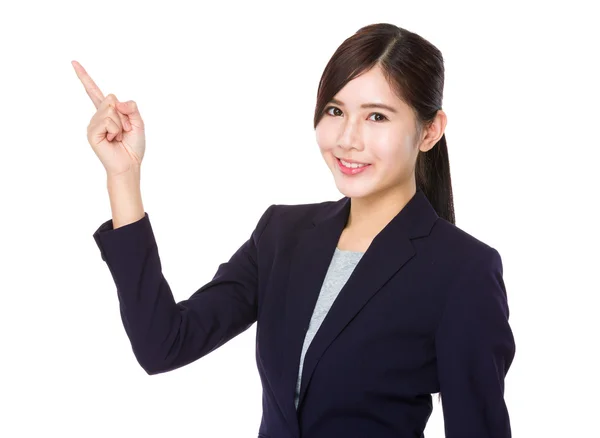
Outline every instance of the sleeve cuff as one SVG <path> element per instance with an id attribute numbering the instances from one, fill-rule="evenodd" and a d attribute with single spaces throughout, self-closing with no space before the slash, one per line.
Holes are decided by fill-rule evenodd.
<path id="1" fill-rule="evenodd" d="M 93 237 L 99 249 L 102 258 L 105 262 L 109 259 L 113 259 L 120 254 L 122 254 L 126 248 L 131 248 L 144 249 L 156 244 L 155 237 L 153 233 L 148 213 L 146 211 L 144 217 L 139 220 L 115 229 L 113 227 L 113 221 L 111 219 L 101 224 L 93 234 Z"/>

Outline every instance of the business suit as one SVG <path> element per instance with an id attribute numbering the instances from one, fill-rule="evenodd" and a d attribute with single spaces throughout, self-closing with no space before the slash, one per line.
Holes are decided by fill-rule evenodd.
<path id="1" fill-rule="evenodd" d="M 175 369 L 204 356 L 257 322 L 256 361 L 263 388 L 263 414 L 258 436 L 274 438 L 421 437 L 432 410 L 431 394 L 441 392 L 446 434 L 447 438 L 510 438 L 509 418 L 504 399 L 504 379 L 516 351 L 510 323 L 500 255 L 496 250 L 439 217 L 422 191 L 418 191 L 394 219 L 375 237 L 332 306 L 305 355 L 298 411 L 293 403 L 303 341 L 318 294 L 336 245 L 349 215 L 350 199 L 302 205 L 271 205 L 262 216 L 250 237 L 227 262 L 220 265 L 213 279 L 186 300 L 176 304 L 161 271 L 160 259 L 148 217 L 114 230 L 109 219 L 93 235 L 116 283 L 124 325 L 139 363 L 150 375 Z"/>

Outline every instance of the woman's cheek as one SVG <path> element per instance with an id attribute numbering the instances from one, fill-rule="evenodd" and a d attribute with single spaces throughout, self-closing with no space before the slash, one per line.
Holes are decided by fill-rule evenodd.
<path id="1" fill-rule="evenodd" d="M 316 133 L 316 140 L 319 147 L 322 151 L 325 151 L 331 148 L 330 143 L 326 129 L 323 129 L 322 125 L 320 125 L 324 122 L 317 126 Z"/>

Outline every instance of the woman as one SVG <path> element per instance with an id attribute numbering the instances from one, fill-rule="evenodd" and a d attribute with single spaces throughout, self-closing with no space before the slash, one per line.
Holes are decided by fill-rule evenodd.
<path id="1" fill-rule="evenodd" d="M 149 375 L 176 369 L 203 357 L 257 322 L 256 360 L 263 387 L 263 414 L 258 437 L 421 437 L 432 410 L 431 394 L 440 392 L 447 437 L 511 437 L 510 424 L 504 397 L 504 379 L 515 353 L 499 252 L 455 226 L 447 147 L 445 137 L 446 116 L 441 108 L 444 79 L 443 57 L 437 48 L 416 34 L 387 23 L 365 26 L 341 44 L 327 65 L 319 85 L 314 122 L 318 144 L 343 199 L 304 205 L 272 205 L 264 212 L 250 238 L 218 270 L 214 278 L 186 300 L 176 303 L 161 268 L 157 245 L 140 193 L 140 168 L 145 149 L 144 124 L 134 101 L 119 102 L 113 94 L 104 97 L 80 64 L 73 64 L 97 110 L 88 127 L 88 140 L 107 171 L 112 217 L 93 234 L 117 287 L 123 322 L 138 361 Z"/>

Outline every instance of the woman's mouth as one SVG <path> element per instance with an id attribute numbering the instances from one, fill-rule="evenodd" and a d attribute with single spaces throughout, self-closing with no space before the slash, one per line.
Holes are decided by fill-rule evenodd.
<path id="1" fill-rule="evenodd" d="M 348 162 L 340 159 L 336 157 L 336 161 L 340 170 L 347 175 L 355 175 L 364 171 L 371 166 L 371 164 L 353 163 Z"/>

